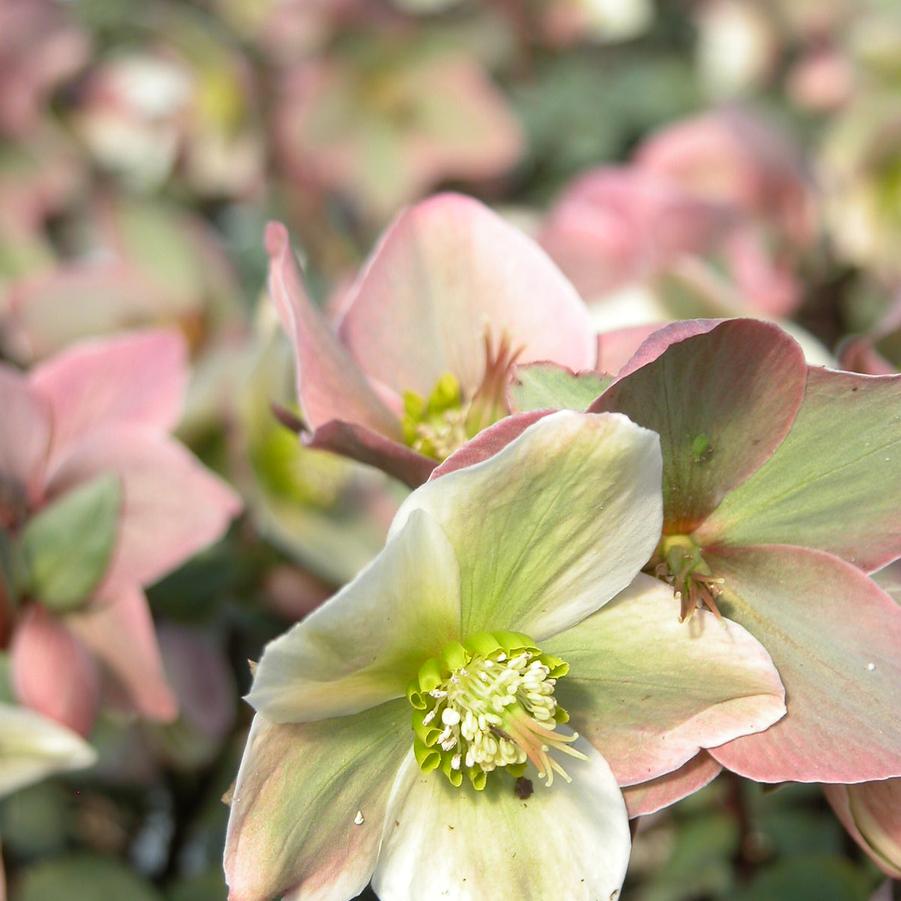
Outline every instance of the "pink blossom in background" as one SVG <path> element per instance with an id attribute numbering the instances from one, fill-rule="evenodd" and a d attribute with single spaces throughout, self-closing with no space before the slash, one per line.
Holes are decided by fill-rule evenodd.
<path id="1" fill-rule="evenodd" d="M 11 648 L 13 686 L 21 702 L 85 734 L 90 729 L 99 703 L 99 673 L 111 675 L 137 711 L 148 718 L 171 719 L 178 707 L 163 675 L 153 625 L 142 588 L 158 579 L 221 536 L 241 506 L 231 489 L 202 466 L 169 433 L 179 419 L 187 375 L 184 341 L 171 332 L 151 331 L 80 343 L 24 374 L 5 364 L 0 365 L 0 396 L 7 415 L 0 438 L 0 520 L 14 535 L 33 515 L 99 475 L 112 472 L 123 489 L 114 549 L 105 574 L 87 602 L 75 611 L 55 616 L 34 597 L 14 618 Z"/>

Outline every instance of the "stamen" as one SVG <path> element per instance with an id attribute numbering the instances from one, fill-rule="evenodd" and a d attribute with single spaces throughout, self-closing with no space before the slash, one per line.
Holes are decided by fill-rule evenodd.
<path id="1" fill-rule="evenodd" d="M 557 682 L 569 669 L 561 659 L 543 653 L 525 636 L 514 633 L 479 633 L 462 646 L 455 643 L 452 655 L 444 652 L 421 666 L 420 676 L 407 692 L 414 710 L 414 751 L 424 771 L 441 770 L 454 785 L 463 784 L 459 775 L 465 767 L 470 783 L 478 790 L 486 786 L 486 774 L 508 767 L 516 768 L 514 775 L 521 775 L 521 767 L 530 762 L 550 787 L 556 774 L 569 782 L 569 776 L 553 755 L 560 752 L 576 759 L 586 759 L 582 753 L 571 746 L 579 734 L 562 734 L 557 727 L 568 720 L 567 712 L 558 706 L 554 693 Z M 439 719 L 441 729 L 429 725 Z"/>

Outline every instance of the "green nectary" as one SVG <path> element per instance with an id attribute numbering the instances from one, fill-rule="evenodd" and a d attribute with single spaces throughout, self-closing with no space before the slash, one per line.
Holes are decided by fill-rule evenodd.
<path id="1" fill-rule="evenodd" d="M 568 721 L 568 713 L 557 704 L 554 693 L 557 680 L 565 676 L 570 668 L 562 659 L 542 652 L 525 634 L 501 631 L 476 633 L 463 643 L 447 643 L 439 655 L 424 662 L 406 694 L 413 709 L 414 755 L 424 773 L 440 769 L 455 788 L 461 785 L 465 776 L 477 791 L 485 788 L 489 774 L 499 769 L 517 777 L 522 775 L 529 761 L 537 768 L 539 777 L 552 784 L 555 771 L 568 781 L 570 777 L 550 753 L 555 750 L 584 760 L 584 755 L 569 746 L 579 735 L 558 733 L 557 726 Z"/>

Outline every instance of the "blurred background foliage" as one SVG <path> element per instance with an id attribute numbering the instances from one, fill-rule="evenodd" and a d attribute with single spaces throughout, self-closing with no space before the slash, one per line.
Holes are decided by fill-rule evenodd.
<path id="1" fill-rule="evenodd" d="M 404 490 L 372 471 L 299 446 L 269 408 L 294 403 L 290 355 L 262 294 L 265 276 L 262 229 L 270 217 L 285 220 L 303 254 L 315 298 L 336 312 L 348 283 L 386 223 L 402 205 L 439 188 L 475 194 L 535 234 L 570 181 L 592 167 L 629 161 L 656 130 L 711 109 L 740 107 L 765 117 L 798 153 L 800 179 L 815 197 L 815 234 L 790 261 L 800 292 L 786 313 L 820 341 L 825 354 L 841 354 L 852 334 L 870 335 L 883 363 L 897 367 L 901 346 L 892 316 L 898 287 L 901 226 L 901 6 L 894 0 L 494 0 L 172 0 L 3 0 L 0 23 L 0 347 L 6 359 L 28 366 L 82 337 L 148 324 L 175 324 L 190 339 L 194 375 L 181 438 L 241 490 L 248 510 L 225 539 L 149 590 L 167 671 L 183 709 L 176 723 L 154 726 L 107 710 L 91 737 L 101 759 L 93 769 L 33 785 L 0 802 L 0 830 L 12 901 L 221 901 L 226 895 L 220 864 L 228 808 L 222 803 L 236 772 L 251 713 L 241 701 L 262 646 L 346 581 L 375 553 Z M 871 897 L 885 879 L 847 837 L 816 786 L 788 785 L 769 790 L 725 774 L 699 793 L 640 822 L 625 897 L 641 900 L 854 901 Z"/>

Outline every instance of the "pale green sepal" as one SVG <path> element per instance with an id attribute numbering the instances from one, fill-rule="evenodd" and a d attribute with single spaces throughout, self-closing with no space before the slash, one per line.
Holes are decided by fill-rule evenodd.
<path id="1" fill-rule="evenodd" d="M 29 521 L 22 533 L 21 544 L 26 591 L 56 613 L 70 612 L 81 608 L 105 575 L 115 545 L 122 501 L 122 490 L 118 477 L 112 474 L 99 476 L 68 492 Z"/>
<path id="2" fill-rule="evenodd" d="M 362 892 L 374 869 L 386 813 L 386 803 L 399 768 L 410 750 L 409 708 L 403 698 L 355 715 L 311 723 L 279 725 L 257 715 L 250 732 L 232 798 L 224 865 L 231 898 L 247 899 L 294 897 L 312 901 L 343 901 Z"/>
<path id="3" fill-rule="evenodd" d="M 441 898 L 450 901 L 480 901 L 487 898 L 534 899 L 608 899 L 617 897 L 624 877 L 631 847 L 626 810 L 618 783 L 599 752 L 582 740 L 576 745 L 588 759 L 567 761 L 572 784 L 557 779 L 549 789 L 537 781 L 529 798 L 518 797 L 514 778 L 489 779 L 480 792 L 468 779 L 458 788 L 436 773 L 422 773 L 411 754 L 398 776 L 385 818 L 385 831 L 372 885 L 381 901 L 407 901 L 411 898 Z"/>
<path id="4" fill-rule="evenodd" d="M 416 510 L 424 510 L 438 522 L 453 546 L 460 566 L 462 632 L 464 636 L 484 630 L 516 630 L 539 642 L 592 613 L 630 583 L 635 574 L 648 561 L 661 535 L 661 457 L 658 436 L 618 414 L 587 414 L 560 410 L 534 423 L 496 455 L 480 463 L 448 473 L 421 486 L 403 503 L 390 532 L 397 535 Z"/>
<path id="5" fill-rule="evenodd" d="M 41 779 L 52 773 L 84 768 L 92 765 L 97 758 L 93 748 L 75 733 L 31 710 L 6 703 L 0 703 L 0 797 Z"/>
<path id="6" fill-rule="evenodd" d="M 459 637 L 459 570 L 453 550 L 440 526 L 425 513 L 419 512 L 391 537 L 383 551 L 352 582 L 303 621 L 267 646 L 258 665 L 248 701 L 254 708 L 276 722 L 301 722 L 354 713 L 392 699 L 404 697 L 424 660 L 439 654 L 444 645 Z"/>
<path id="7" fill-rule="evenodd" d="M 508 389 L 508 398 L 512 412 L 527 412 L 548 409 L 569 409 L 579 411 L 585 411 L 613 381 L 613 376 L 594 372 L 576 373 L 552 363 L 536 363 L 517 367 L 514 381 Z"/>

